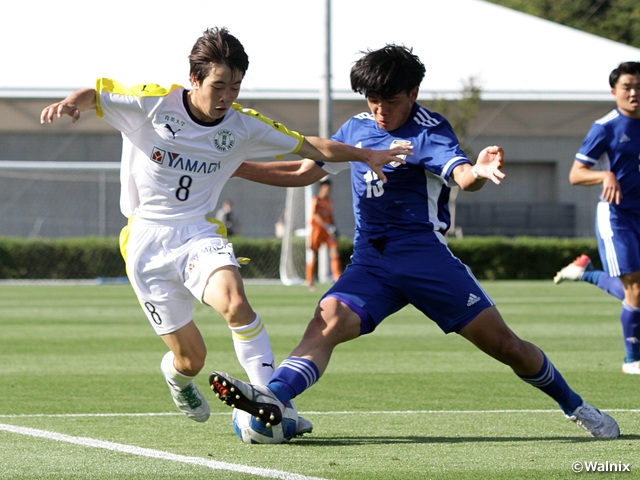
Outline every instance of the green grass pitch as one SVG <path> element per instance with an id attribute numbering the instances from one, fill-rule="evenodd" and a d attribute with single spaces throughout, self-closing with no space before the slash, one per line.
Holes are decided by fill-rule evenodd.
<path id="1" fill-rule="evenodd" d="M 619 320 L 620 302 L 590 285 L 573 283 L 556 286 L 550 281 L 499 281 L 482 283 L 514 331 L 543 349 L 570 383 L 586 400 L 611 413 L 619 422 L 623 436 L 615 441 L 596 441 L 564 417 L 554 402 L 456 335 L 445 335 L 411 306 L 387 319 L 375 333 L 338 347 L 323 379 L 295 401 L 299 411 L 315 424 L 314 433 L 285 445 L 244 445 L 232 431 L 230 410 L 214 398 L 206 383 L 209 371 L 221 370 L 245 379 L 235 357 L 229 331 L 220 315 L 198 304 L 193 315 L 208 344 L 207 365 L 196 381 L 210 401 L 213 416 L 204 424 L 194 423 L 176 411 L 158 368 L 166 347 L 152 331 L 128 285 L 78 286 L 0 286 L 0 479 L 255 479 L 262 478 L 303 479 L 573 479 L 572 464 L 588 462 L 615 465 L 629 464 L 630 472 L 605 473 L 606 478 L 637 478 L 640 473 L 640 378 L 621 374 L 623 347 Z M 298 287 L 247 285 L 247 296 L 266 324 L 278 362 L 284 359 L 300 338 L 321 294 Z"/>

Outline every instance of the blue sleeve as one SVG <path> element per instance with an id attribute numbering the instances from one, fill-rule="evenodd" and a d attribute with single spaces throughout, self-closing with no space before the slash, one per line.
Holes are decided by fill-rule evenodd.
<path id="1" fill-rule="evenodd" d="M 448 121 L 442 117 L 441 123 L 435 127 L 427 130 L 426 141 L 421 142 L 423 146 L 419 152 L 414 151 L 414 157 L 407 156 L 407 162 L 413 163 L 412 159 L 416 159 L 418 164 L 430 172 L 448 181 L 453 169 L 457 166 L 463 163 L 471 163 L 464 152 L 460 147 L 460 143 Z"/>
<path id="2" fill-rule="evenodd" d="M 607 149 L 608 141 L 606 131 L 603 125 L 594 123 L 587 135 L 584 139 L 581 147 L 575 157 L 576 160 L 589 165 L 595 165 Z"/>

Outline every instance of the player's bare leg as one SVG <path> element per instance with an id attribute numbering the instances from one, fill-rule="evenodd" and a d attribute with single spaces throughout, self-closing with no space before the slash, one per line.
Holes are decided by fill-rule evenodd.
<path id="1" fill-rule="evenodd" d="M 305 267 L 305 278 L 307 287 L 311 291 L 315 291 L 316 289 L 314 282 L 318 260 L 318 250 L 310 249 L 311 258 Z"/>
<path id="2" fill-rule="evenodd" d="M 330 257 L 330 266 L 332 274 L 333 280 L 335 283 L 339 279 L 342 273 L 342 269 L 337 245 L 331 245 L 329 249 Z"/>
<path id="3" fill-rule="evenodd" d="M 300 343 L 284 363 L 302 361 L 308 365 L 313 364 L 316 379 L 324 372 L 330 359 L 332 352 L 336 345 L 357 337 L 360 332 L 360 318 L 348 307 L 334 298 L 327 298 L 322 300 Z M 209 382 L 218 399 L 230 406 L 244 410 L 270 424 L 275 425 L 281 421 L 284 404 L 290 402 L 291 396 L 284 401 L 270 389 L 274 383 L 269 383 L 269 388 L 257 385 L 248 384 L 220 372 L 213 372 L 209 378 Z"/>
<path id="4" fill-rule="evenodd" d="M 483 351 L 499 361 L 511 367 L 520 378 L 556 400 L 568 419 L 574 422 L 594 437 L 603 438 L 617 438 L 620 432 L 616 421 L 610 416 L 587 403 L 568 386 L 564 379 L 538 347 L 517 337 L 505 323 L 495 307 L 489 307 L 481 312 L 478 316 L 460 331 L 460 335 L 466 338 Z"/>
<path id="5" fill-rule="evenodd" d="M 222 315 L 229 326 L 234 327 L 245 326 L 253 321 L 255 315 L 249 303 L 245 293 L 243 283 L 237 267 L 233 266 L 226 266 L 218 269 L 211 274 L 208 281 L 203 294 L 203 302 L 213 308 Z"/>
<path id="6" fill-rule="evenodd" d="M 322 376 L 329 362 L 334 348 L 339 344 L 357 338 L 360 334 L 361 321 L 358 315 L 336 298 L 329 297 L 322 300 L 316 309 L 313 319 L 309 323 L 302 339 L 298 346 L 291 352 L 290 357 L 301 357 L 312 361 L 317 367 Z"/>
<path id="7" fill-rule="evenodd" d="M 232 336 L 237 357 L 248 376 L 251 384 L 260 385 L 266 385 L 275 371 L 275 360 L 266 328 L 258 315 L 254 312 L 247 299 L 241 277 L 237 268 L 230 266 L 218 269 L 210 277 L 203 296 L 204 303 L 210 305 L 224 317 L 232 331 Z M 313 428 L 312 423 L 300 415 L 296 427 L 296 436 L 311 432 Z M 223 386 L 221 391 L 226 391 Z"/>
<path id="8" fill-rule="evenodd" d="M 241 277 L 237 268 L 233 266 L 227 266 L 216 270 L 209 278 L 203 296 L 203 302 L 212 307 L 224 318 L 232 332 L 232 336 L 237 357 L 242 366 L 247 373 L 250 382 L 259 385 L 266 385 L 275 370 L 275 361 L 266 328 L 259 316 L 253 310 L 246 296 Z"/>
<path id="9" fill-rule="evenodd" d="M 624 297 L 623 306 L 620 319 L 621 321 L 625 346 L 625 358 L 622 368 L 623 373 L 632 374 L 640 374 L 640 271 L 620 276 L 624 291 Z"/>
<path id="10" fill-rule="evenodd" d="M 460 335 L 470 341 L 481 350 L 497 360 L 509 366 L 519 375 L 533 375 L 539 371 L 543 363 L 543 356 L 540 350 L 534 345 L 521 339 L 508 327 L 495 307 L 489 307 L 483 311 L 472 321 L 460 331 Z"/>
<path id="11" fill-rule="evenodd" d="M 171 393 L 174 402 L 178 408 L 190 418 L 196 421 L 203 422 L 209 418 L 210 410 L 207 401 L 195 385 L 193 380 L 203 367 L 206 356 L 206 347 L 203 339 L 196 325 L 192 321 L 176 331 L 169 334 L 162 335 L 161 337 L 170 350 L 163 358 L 161 364 L 161 369 Z"/>
<path id="12" fill-rule="evenodd" d="M 204 366 L 207 352 L 204 340 L 199 330 L 193 321 L 192 321 L 176 331 L 169 334 L 162 335 L 161 337 L 165 343 L 173 353 L 175 357 L 174 362 L 174 367 L 182 374 L 188 376 L 195 376 L 201 371 Z"/>

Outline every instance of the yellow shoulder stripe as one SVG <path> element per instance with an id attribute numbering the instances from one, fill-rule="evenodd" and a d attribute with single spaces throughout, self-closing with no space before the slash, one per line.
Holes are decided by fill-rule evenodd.
<path id="1" fill-rule="evenodd" d="M 272 120 L 265 116 L 264 116 L 255 110 L 247 108 L 243 108 L 240 104 L 233 103 L 232 108 L 242 114 L 250 116 L 257 119 L 279 131 L 297 139 L 298 143 L 294 150 L 289 153 L 297 153 L 300 149 L 304 140 L 304 136 L 297 132 L 289 129 L 281 123 Z M 285 156 L 283 154 L 276 157 L 280 160 Z"/>
<path id="2" fill-rule="evenodd" d="M 142 84 L 131 87 L 127 87 L 112 79 L 106 78 L 99 78 L 96 82 L 96 112 L 98 117 L 102 117 L 102 112 L 100 104 L 100 93 L 105 92 L 128 96 L 141 97 L 156 97 L 165 96 L 171 91 L 175 89 L 184 88 L 179 85 L 173 85 L 168 89 L 167 89 L 156 84 Z"/>

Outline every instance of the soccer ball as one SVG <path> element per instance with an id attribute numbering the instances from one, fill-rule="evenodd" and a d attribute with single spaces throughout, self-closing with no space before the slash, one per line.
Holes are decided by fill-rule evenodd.
<path id="1" fill-rule="evenodd" d="M 294 406 L 291 404 L 285 408 L 281 423 L 275 426 L 269 427 L 263 422 L 257 421 L 255 417 L 242 410 L 234 409 L 232 416 L 234 429 L 237 435 L 244 443 L 251 444 L 279 444 L 289 442 L 295 435 L 298 418 L 298 413 Z"/>

